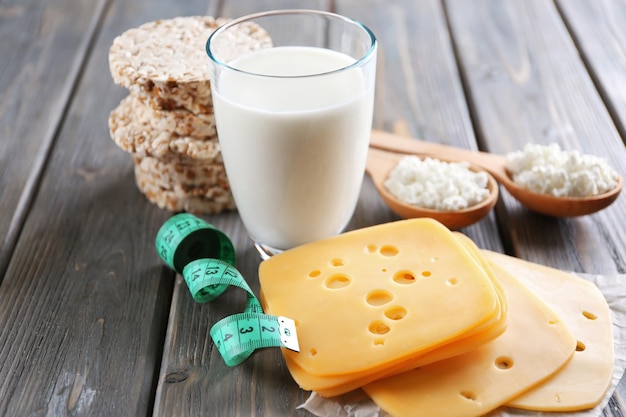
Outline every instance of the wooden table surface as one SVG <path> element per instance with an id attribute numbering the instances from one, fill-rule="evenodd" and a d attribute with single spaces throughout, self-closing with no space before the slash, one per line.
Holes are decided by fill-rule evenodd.
<path id="1" fill-rule="evenodd" d="M 624 176 L 626 169 L 626 3 L 619 0 L 184 0 L 0 0 L 0 416 L 307 416 L 306 412 L 295 408 L 309 396 L 292 381 L 277 349 L 263 349 L 239 367 L 227 368 L 211 342 L 208 328 L 220 318 L 241 309 L 246 295 L 235 289 L 211 304 L 194 304 L 182 280 L 161 263 L 153 246 L 157 230 L 172 214 L 149 203 L 135 187 L 131 158 L 108 137 L 107 116 L 128 92 L 114 85 L 108 70 L 108 49 L 117 34 L 151 20 L 188 15 L 238 16 L 256 11 L 293 7 L 325 9 L 359 19 L 373 30 L 380 42 L 374 127 L 459 147 L 503 153 L 519 149 L 527 142 L 552 143 L 605 157 Z M 623 196 L 601 213 L 578 218 L 556 219 L 529 212 L 503 190 L 497 208 L 482 222 L 462 230 L 481 247 L 571 271 L 606 274 L 626 272 L 626 200 Z M 236 245 L 239 269 L 258 292 L 257 268 L 260 261 L 235 211 L 203 217 L 227 233 Z M 366 176 L 358 206 L 348 229 L 395 220 Z M 603 415 L 625 415 L 626 382 L 623 378 Z"/>

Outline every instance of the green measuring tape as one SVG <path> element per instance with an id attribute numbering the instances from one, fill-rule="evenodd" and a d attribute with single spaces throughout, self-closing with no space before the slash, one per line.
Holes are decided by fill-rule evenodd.
<path id="1" fill-rule="evenodd" d="M 210 302 L 219 296 L 231 285 L 247 291 L 247 301 L 243 312 L 225 317 L 212 326 L 210 335 L 228 367 L 238 365 L 250 356 L 256 349 L 271 347 L 283 347 L 296 351 L 300 351 L 294 321 L 289 318 L 265 314 L 260 303 L 240 273 L 235 267 L 235 252 L 231 241 L 225 234 L 200 218 L 188 213 L 180 213 L 166 221 L 157 234 L 155 244 L 158 254 L 165 263 L 182 275 L 194 300 L 201 303 Z"/>

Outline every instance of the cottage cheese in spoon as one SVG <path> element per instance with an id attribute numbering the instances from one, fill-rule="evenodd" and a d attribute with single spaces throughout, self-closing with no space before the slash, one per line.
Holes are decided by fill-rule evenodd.
<path id="1" fill-rule="evenodd" d="M 416 156 L 405 156 L 391 172 L 384 185 L 393 196 L 409 204 L 424 208 L 440 211 L 456 211 L 465 209 L 481 202 L 489 196 L 488 179 L 486 172 L 475 172 L 469 169 L 469 164 L 462 162 L 447 162 L 429 157 L 422 159 Z"/>
<path id="2" fill-rule="evenodd" d="M 516 183 L 534 192 L 552 195 L 558 197 L 583 197 L 597 195 L 607 192 L 617 186 L 617 174 L 604 159 L 591 155 L 585 155 L 576 150 L 566 151 L 560 149 L 559 145 L 554 143 L 549 145 L 527 144 L 523 150 L 507 154 L 506 168 Z"/>

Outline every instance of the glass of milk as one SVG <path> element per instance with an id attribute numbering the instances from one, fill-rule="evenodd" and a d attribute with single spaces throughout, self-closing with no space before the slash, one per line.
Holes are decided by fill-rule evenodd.
<path id="1" fill-rule="evenodd" d="M 240 216 L 252 240 L 264 259 L 278 252 L 312 241 L 336 235 L 344 229 L 352 216 L 359 197 L 367 156 L 372 120 L 375 80 L 377 44 L 375 36 L 367 27 L 352 19 L 327 12 L 310 10 L 278 10 L 246 16 L 232 21 L 217 29 L 209 38 L 206 47 L 211 63 L 212 96 L 218 136 L 227 175 Z M 251 41 L 251 32 L 258 41 Z"/>

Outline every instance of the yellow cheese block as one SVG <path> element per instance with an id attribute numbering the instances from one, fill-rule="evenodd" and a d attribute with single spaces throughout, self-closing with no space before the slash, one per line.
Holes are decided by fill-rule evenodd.
<path id="1" fill-rule="evenodd" d="M 334 376 L 366 372 L 375 373 L 462 338 L 486 322 L 497 323 L 501 316 L 502 303 L 490 277 L 484 268 L 447 228 L 432 219 L 412 219 L 365 228 L 291 249 L 262 262 L 259 268 L 262 300 L 266 313 L 290 317 L 296 321 L 300 353 L 284 350 L 285 356 L 308 374 L 320 376 Z"/>
<path id="2" fill-rule="evenodd" d="M 483 415 L 525 392 L 557 372 L 572 356 L 577 342 L 558 315 L 510 274 L 503 270 L 495 271 L 506 292 L 509 309 L 507 329 L 500 337 L 470 352 L 366 385 L 362 388 L 380 407 L 395 417 L 422 415 L 428 416 L 471 417 Z"/>
<path id="3" fill-rule="evenodd" d="M 289 356 L 285 357 L 287 365 L 292 376 L 302 389 L 316 391 L 320 396 L 331 397 L 346 393 L 373 381 L 409 370 L 470 351 L 502 334 L 506 328 L 506 304 L 503 289 L 477 248 L 471 240 L 461 241 L 480 264 L 485 265 L 485 271 L 489 276 L 497 292 L 501 304 L 500 315 L 492 321 L 484 323 L 453 342 L 391 366 L 386 367 L 378 372 L 373 372 L 369 369 L 365 371 L 356 373 L 332 376 L 323 376 L 311 375 L 298 366 Z"/>
<path id="4" fill-rule="evenodd" d="M 600 403 L 609 387 L 612 378 L 614 362 L 614 345 L 610 310 L 603 295 L 595 285 L 575 275 L 508 256 L 483 250 L 483 254 L 496 268 L 500 267 L 512 273 L 554 309 L 562 318 L 577 340 L 577 348 L 572 360 L 558 373 L 538 387 L 507 403 L 508 406 L 532 410 L 566 412 L 591 408 Z"/>

